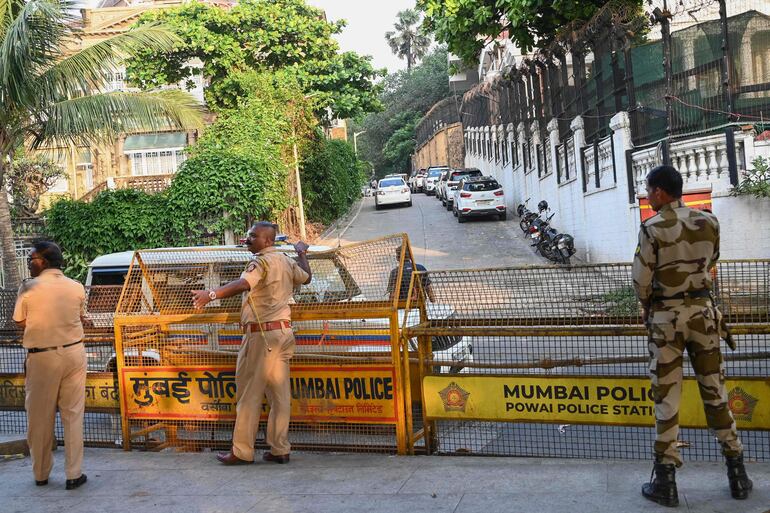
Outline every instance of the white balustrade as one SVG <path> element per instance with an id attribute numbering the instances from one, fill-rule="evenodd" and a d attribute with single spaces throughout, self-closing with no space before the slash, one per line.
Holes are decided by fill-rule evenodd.
<path id="1" fill-rule="evenodd" d="M 671 144 L 670 151 L 672 165 L 679 170 L 682 175 L 686 189 L 695 189 L 701 186 L 710 187 L 714 190 L 726 190 L 729 186 L 729 180 L 727 150 L 725 137 L 722 133 L 713 135 L 690 139 L 683 141 L 677 141 Z M 638 193 L 644 191 L 646 177 L 650 170 L 662 163 L 662 154 L 660 146 L 634 152 L 632 159 L 633 175 Z M 736 133 L 736 157 L 739 174 L 744 170 L 744 142 L 749 135 Z"/>

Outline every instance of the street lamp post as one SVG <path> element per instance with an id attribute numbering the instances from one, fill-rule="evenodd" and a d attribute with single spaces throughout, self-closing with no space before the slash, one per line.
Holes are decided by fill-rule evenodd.
<path id="1" fill-rule="evenodd" d="M 366 133 L 366 130 L 362 130 L 364 131 L 356 132 L 353 134 L 354 152 L 356 158 L 358 157 L 357 152 L 357 137 L 362 134 Z"/>

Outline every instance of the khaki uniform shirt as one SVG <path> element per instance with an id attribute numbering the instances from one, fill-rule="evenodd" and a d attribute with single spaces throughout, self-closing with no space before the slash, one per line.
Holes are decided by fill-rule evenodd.
<path id="1" fill-rule="evenodd" d="M 290 305 L 295 287 L 306 282 L 309 276 L 298 264 L 295 260 L 273 247 L 269 247 L 260 252 L 241 275 L 249 284 L 251 288 L 249 292 L 244 294 L 242 301 L 241 320 L 242 324 L 257 322 L 261 323 L 280 320 L 290 320 L 291 316 Z"/>
<path id="2" fill-rule="evenodd" d="M 653 297 L 669 297 L 685 292 L 699 291 L 712 288 L 711 268 L 715 265 L 719 255 L 719 225 L 716 217 L 711 213 L 686 207 L 680 199 L 662 207 L 658 214 L 643 223 L 639 234 L 639 242 L 635 255 L 632 272 L 634 287 L 642 306 L 649 307 Z"/>
<path id="3" fill-rule="evenodd" d="M 20 286 L 14 311 L 13 318 L 16 322 L 27 321 L 23 337 L 23 347 L 28 348 L 40 348 L 61 346 L 82 340 L 84 335 L 81 317 L 85 315 L 85 291 L 83 285 L 66 277 L 60 269 L 44 269 L 38 277 L 27 280 Z"/>

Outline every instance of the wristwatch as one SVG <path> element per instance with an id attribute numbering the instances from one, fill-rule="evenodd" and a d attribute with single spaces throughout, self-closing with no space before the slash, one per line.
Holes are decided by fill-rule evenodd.
<path id="1" fill-rule="evenodd" d="M 217 299 L 217 295 L 215 291 L 216 290 L 211 290 L 208 292 L 208 296 L 211 301 L 212 299 L 212 301 Z"/>

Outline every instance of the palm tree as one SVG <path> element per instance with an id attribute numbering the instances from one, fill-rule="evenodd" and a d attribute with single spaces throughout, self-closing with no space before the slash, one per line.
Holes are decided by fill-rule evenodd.
<path id="1" fill-rule="evenodd" d="M 426 55 L 430 45 L 430 38 L 423 33 L 420 29 L 420 15 L 416 10 L 408 9 L 397 13 L 397 21 L 394 25 L 395 31 L 387 31 L 384 37 L 390 46 L 393 53 L 402 59 L 406 59 L 407 63 L 407 71 L 410 71 L 417 61 Z"/>
<path id="2" fill-rule="evenodd" d="M 33 149 L 65 146 L 73 144 L 87 146 L 113 141 L 121 133 L 200 127 L 202 118 L 201 109 L 188 93 L 177 90 L 131 93 L 123 92 L 105 93 L 110 74 L 127 58 L 140 48 L 152 48 L 161 51 L 168 51 L 180 40 L 161 25 L 142 26 L 76 51 L 67 51 L 79 47 L 74 5 L 71 0 L 0 0 L 0 187 L 5 187 L 5 170 L 13 161 L 14 154 L 25 145 Z M 0 192 L 0 234 L 6 288 L 18 287 L 19 281 L 7 193 Z"/>

